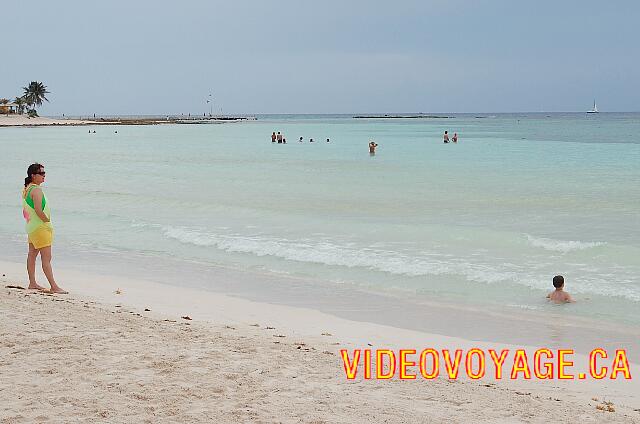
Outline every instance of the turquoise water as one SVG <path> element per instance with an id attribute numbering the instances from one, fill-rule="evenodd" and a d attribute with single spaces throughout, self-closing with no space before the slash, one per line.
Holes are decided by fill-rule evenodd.
<path id="1" fill-rule="evenodd" d="M 35 160 L 45 164 L 47 172 L 46 192 L 52 209 L 57 245 L 133 253 L 236 268 L 281 273 L 326 281 L 328 287 L 335 285 L 361 287 L 408 299 L 444 299 L 450 302 L 526 311 L 546 311 L 550 306 L 543 299 L 555 274 L 563 274 L 578 303 L 567 309 L 569 314 L 640 325 L 640 218 L 640 114 L 606 114 L 456 115 L 448 119 L 353 119 L 347 116 L 261 116 L 255 121 L 211 125 L 99 126 L 89 135 L 87 127 L 27 128 L 0 128 L 0 237 L 22 244 L 23 227 L 19 194 L 27 165 Z M 446 145 L 441 142 L 442 131 L 459 132 L 460 143 Z M 284 145 L 270 143 L 271 131 L 282 131 L 289 142 Z M 379 144 L 377 155 L 370 158 L 367 147 L 370 138 Z"/>

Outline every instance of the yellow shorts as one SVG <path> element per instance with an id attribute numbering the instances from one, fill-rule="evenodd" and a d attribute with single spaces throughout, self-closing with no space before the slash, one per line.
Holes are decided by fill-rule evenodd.
<path id="1" fill-rule="evenodd" d="M 46 247 L 51 246 L 53 241 L 53 228 L 49 225 L 42 225 L 30 234 L 28 236 L 29 243 L 33 244 L 36 249 L 40 249 Z"/>

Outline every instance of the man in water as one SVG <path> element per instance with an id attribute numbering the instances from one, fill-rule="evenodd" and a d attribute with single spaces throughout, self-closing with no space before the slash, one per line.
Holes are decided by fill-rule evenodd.
<path id="1" fill-rule="evenodd" d="M 274 131 L 271 136 L 271 139 L 272 143 L 276 142 L 276 134 Z"/>
<path id="2" fill-rule="evenodd" d="M 378 145 L 378 144 L 373 141 L 370 141 L 369 146 L 369 152 L 371 156 L 375 155 L 375 151 Z"/>
<path id="3" fill-rule="evenodd" d="M 452 141 L 453 143 L 457 143 L 458 139 L 457 132 L 454 132 L 454 134 L 452 138 Z"/>
<path id="4" fill-rule="evenodd" d="M 554 303 L 571 303 L 575 302 L 568 292 L 563 291 L 564 285 L 564 279 L 562 275 L 558 275 L 553 278 L 553 285 L 555 288 L 555 290 L 547 295 L 547 298 Z"/>
<path id="5" fill-rule="evenodd" d="M 445 143 L 449 143 L 449 140 L 448 131 L 446 131 L 444 132 L 443 141 Z"/>
<path id="6" fill-rule="evenodd" d="M 283 137 L 281 133 L 279 132 L 278 132 L 276 137 L 277 139 L 277 143 L 281 144 L 282 142 Z"/>
<path id="7" fill-rule="evenodd" d="M 299 142 L 303 142 L 303 137 L 300 137 L 299 140 Z"/>

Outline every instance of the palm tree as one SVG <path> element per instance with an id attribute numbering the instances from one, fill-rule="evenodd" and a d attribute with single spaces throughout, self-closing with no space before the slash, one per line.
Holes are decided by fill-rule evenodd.
<path id="1" fill-rule="evenodd" d="M 9 103 L 9 100 L 5 98 L 0 98 L 0 105 L 4 105 Z"/>
<path id="2" fill-rule="evenodd" d="M 45 95 L 49 93 L 43 83 L 35 81 L 32 81 L 27 87 L 23 87 L 24 92 L 23 96 L 25 100 L 27 105 L 29 106 L 35 111 L 36 106 L 41 106 L 44 100 L 48 101 Z"/>
<path id="3" fill-rule="evenodd" d="M 25 109 L 26 103 L 26 99 L 25 101 L 24 97 L 16 97 L 14 101 L 14 102 L 18 107 L 18 114 L 23 114 Z"/>

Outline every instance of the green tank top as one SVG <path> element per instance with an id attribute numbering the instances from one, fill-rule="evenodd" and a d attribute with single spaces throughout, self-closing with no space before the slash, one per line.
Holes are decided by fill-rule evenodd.
<path id="1" fill-rule="evenodd" d="M 31 234 L 41 226 L 46 225 L 51 226 L 50 222 L 44 222 L 37 214 L 35 210 L 33 198 L 31 193 L 34 188 L 39 186 L 33 184 L 28 187 L 25 195 L 23 199 L 23 216 L 26 222 L 26 230 L 27 234 Z M 46 197 L 43 190 L 42 195 L 42 211 L 50 220 L 50 210 L 46 200 Z"/>

